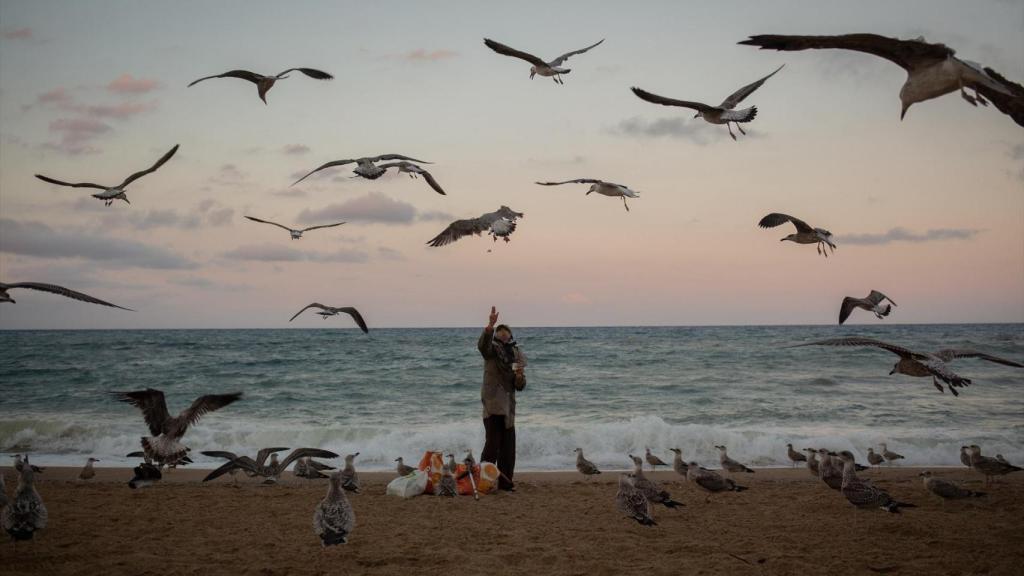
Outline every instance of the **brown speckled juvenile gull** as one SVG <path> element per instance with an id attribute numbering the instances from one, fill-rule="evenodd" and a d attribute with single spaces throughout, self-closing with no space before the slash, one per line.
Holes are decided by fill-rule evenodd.
<path id="1" fill-rule="evenodd" d="M 742 472 L 749 473 L 754 473 L 754 470 L 730 458 L 727 454 L 727 448 L 723 445 L 718 445 L 714 446 L 720 451 L 720 463 L 723 469 L 731 473 L 738 473 Z"/>
<path id="2" fill-rule="evenodd" d="M 39 494 L 34 487 L 34 476 L 35 472 L 29 462 L 28 455 L 24 461 L 26 465 L 19 470 L 19 481 L 13 496 L 5 507 L 0 512 L 0 525 L 10 536 L 15 541 L 32 539 L 35 532 L 46 528 L 48 520 L 48 512 Z"/>
<path id="3" fill-rule="evenodd" d="M 798 244 L 815 244 L 819 254 L 828 257 L 828 248 L 834 253 L 836 246 L 831 232 L 825 229 L 812 227 L 802 220 L 782 213 L 770 213 L 761 219 L 758 224 L 761 228 L 773 228 L 788 222 L 792 223 L 798 231 L 785 237 L 779 241 L 791 241 Z"/>
<path id="4" fill-rule="evenodd" d="M 860 308 L 874 313 L 878 319 L 882 319 L 890 314 L 892 307 L 897 304 L 880 291 L 872 290 L 866 298 L 858 298 L 847 296 L 842 300 L 839 316 L 839 324 L 842 325 L 848 318 L 855 308 Z M 889 300 L 889 304 L 882 306 L 882 301 Z"/>
<path id="5" fill-rule="evenodd" d="M 443 466 L 441 479 L 436 488 L 435 492 L 438 496 L 453 497 L 457 495 L 457 487 L 456 480 L 454 476 L 454 456 L 449 454 L 450 463 Z"/>
<path id="6" fill-rule="evenodd" d="M 581 448 L 577 448 L 573 451 L 576 453 L 576 469 L 587 478 L 593 475 L 602 474 L 595 464 L 585 458 Z"/>
<path id="7" fill-rule="evenodd" d="M 355 514 L 346 496 L 343 487 L 344 480 L 342 471 L 338 471 L 331 474 L 328 485 L 327 496 L 317 504 L 313 517 L 313 531 L 320 539 L 323 547 L 341 544 L 346 544 L 355 524 Z"/>
<path id="8" fill-rule="evenodd" d="M 620 474 L 619 479 L 618 490 L 616 494 L 616 504 L 618 509 L 628 517 L 634 519 L 641 525 L 652 526 L 657 524 L 652 517 L 652 509 L 651 504 L 644 494 L 633 485 L 631 476 L 627 474 Z"/>
<path id="9" fill-rule="evenodd" d="M 652 504 L 661 504 L 668 508 L 674 509 L 684 504 L 673 500 L 668 492 L 664 490 L 655 482 L 646 478 L 643 472 L 643 461 L 638 457 L 630 455 L 634 465 L 634 471 L 631 476 L 633 486 L 643 494 Z"/>
<path id="10" fill-rule="evenodd" d="M 731 491 L 740 492 L 748 489 L 747 487 L 736 484 L 733 480 L 723 477 L 712 471 L 701 468 L 695 461 L 691 461 L 688 465 L 687 472 L 687 479 L 695 483 L 703 489 L 709 492 L 714 493 L 726 491 Z"/>
<path id="11" fill-rule="evenodd" d="M 923 483 L 926 489 L 933 494 L 945 500 L 950 499 L 960 499 L 985 496 L 987 493 L 966 489 L 953 482 L 935 477 L 932 472 L 925 470 L 918 475 L 923 478 Z"/>
<path id="12" fill-rule="evenodd" d="M 1002 476 L 1014 472 L 1024 470 L 1023 468 L 1012 465 L 1004 461 L 982 455 L 980 447 L 972 444 L 969 448 L 970 452 L 972 469 L 984 475 L 987 483 L 991 482 L 995 476 Z"/>
<path id="13" fill-rule="evenodd" d="M 841 492 L 851 504 L 859 508 L 880 508 L 892 513 L 898 513 L 901 508 L 917 507 L 915 505 L 895 500 L 885 491 L 873 485 L 869 482 L 860 480 L 856 475 L 853 455 L 848 451 L 839 452 L 839 457 L 844 463 L 841 488 Z"/>

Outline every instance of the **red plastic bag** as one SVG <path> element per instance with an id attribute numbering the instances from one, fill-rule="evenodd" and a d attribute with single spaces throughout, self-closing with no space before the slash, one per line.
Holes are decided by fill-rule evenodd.
<path id="1" fill-rule="evenodd" d="M 442 453 L 434 451 L 427 451 L 421 459 L 418 469 L 427 473 L 428 481 L 424 494 L 434 494 L 434 486 L 439 482 L 442 475 L 443 463 Z"/>

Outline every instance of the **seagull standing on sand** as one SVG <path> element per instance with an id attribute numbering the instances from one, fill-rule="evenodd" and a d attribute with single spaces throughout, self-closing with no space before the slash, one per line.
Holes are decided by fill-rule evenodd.
<path id="1" fill-rule="evenodd" d="M 9 284 L 0 283 L 0 303 L 9 302 L 13 304 L 17 302 L 7 294 L 9 290 L 19 288 L 35 290 L 59 295 L 85 302 L 131 311 L 131 310 L 90 296 L 82 293 L 59 286 L 50 284 L 31 282 L 21 282 Z"/>
<path id="2" fill-rule="evenodd" d="M 986 484 L 991 483 L 995 476 L 1002 476 L 1014 472 L 1024 470 L 1023 468 L 1012 465 L 1004 461 L 982 455 L 980 447 L 976 445 L 972 445 L 969 447 L 971 459 L 971 468 L 976 471 L 984 475 Z"/>
<path id="3" fill-rule="evenodd" d="M 595 464 L 585 458 L 583 454 L 583 450 L 581 448 L 577 448 L 573 451 L 576 453 L 576 469 L 588 479 L 593 475 L 602 474 Z"/>
<path id="4" fill-rule="evenodd" d="M 138 391 L 112 393 L 117 400 L 128 403 L 140 409 L 152 436 L 142 438 L 141 442 L 144 452 L 156 463 L 173 463 L 187 456 L 188 449 L 179 442 L 190 426 L 197 423 L 203 415 L 234 403 L 242 397 L 242 392 L 214 395 L 205 395 L 198 398 L 187 408 L 175 416 L 171 416 L 167 408 L 164 395 L 160 390 L 148 388 Z"/>
<path id="5" fill-rule="evenodd" d="M 890 375 L 897 373 L 917 377 L 932 377 L 934 386 L 941 392 L 945 392 L 939 381 L 945 382 L 954 396 L 960 395 L 956 388 L 970 385 L 972 380 L 959 376 L 947 364 L 958 358 L 978 358 L 996 363 L 1014 367 L 1024 368 L 1023 364 L 976 351 L 960 349 L 945 349 L 932 353 L 916 352 L 903 347 L 868 338 L 849 337 L 843 338 L 829 339 L 790 346 L 795 347 L 812 346 L 816 345 L 854 347 L 872 346 L 895 353 L 901 358 L 890 371 Z"/>
<path id="6" fill-rule="evenodd" d="M 455 468 L 454 455 L 449 454 L 450 462 L 442 467 L 442 476 L 436 488 L 435 495 L 447 497 L 455 497 L 457 494 L 457 484 L 454 475 Z"/>
<path id="7" fill-rule="evenodd" d="M 723 469 L 724 469 L 731 473 L 738 473 L 742 472 L 749 473 L 754 473 L 754 470 L 730 458 L 727 454 L 727 448 L 723 445 L 719 446 L 715 446 L 720 452 L 720 463 Z"/>
<path id="8" fill-rule="evenodd" d="M 407 465 L 405 465 L 402 457 L 395 458 L 396 463 L 397 461 L 396 470 L 399 476 L 406 476 L 415 472 L 417 469 Z"/>
<path id="9" fill-rule="evenodd" d="M 787 455 L 791 462 L 791 466 L 794 467 L 800 462 L 806 462 L 807 460 L 806 456 L 799 452 L 794 450 L 791 443 L 787 443 Z"/>
<path id="10" fill-rule="evenodd" d="M 663 466 L 667 466 L 667 464 L 658 457 L 652 454 L 649 448 L 645 448 L 645 458 L 646 462 L 652 466 L 652 471 L 656 471 L 656 466 L 660 465 Z"/>
<path id="11" fill-rule="evenodd" d="M 835 462 L 833 458 L 833 454 L 826 449 L 822 448 L 818 450 L 819 456 L 819 460 L 818 467 L 820 480 L 833 490 L 841 490 L 843 479 L 843 467 Z"/>
<path id="12" fill-rule="evenodd" d="M 325 72 L 311 68 L 290 68 L 276 75 L 270 76 L 266 76 L 245 70 L 232 70 L 218 75 L 214 75 L 200 78 L 190 83 L 187 87 L 190 87 L 205 80 L 220 78 L 236 78 L 248 81 L 256 85 L 259 97 L 267 105 L 266 94 L 273 87 L 278 80 L 288 78 L 288 73 L 295 71 L 300 72 L 308 77 L 319 80 L 332 80 L 333 76 Z"/>
<path id="13" fill-rule="evenodd" d="M 971 457 L 968 446 L 961 446 L 960 451 L 960 460 L 962 464 L 969 468 L 971 467 Z"/>
<path id="14" fill-rule="evenodd" d="M 872 290 L 866 298 L 845 297 L 842 302 L 839 315 L 839 324 L 842 325 L 847 319 L 855 308 L 860 308 L 874 313 L 878 319 L 882 319 L 890 314 L 892 307 L 897 304 L 880 291 Z M 882 306 L 882 301 L 888 300 L 890 304 Z"/>
<path id="15" fill-rule="evenodd" d="M 102 200 L 106 206 L 111 206 L 115 200 L 122 200 L 130 204 L 126 194 L 126 187 L 133 182 L 144 176 L 154 172 L 170 159 L 176 152 L 179 146 L 175 145 L 151 167 L 128 176 L 123 182 L 115 186 L 106 186 L 87 182 L 69 183 L 38 174 L 34 176 L 45 182 L 57 185 L 76 188 L 80 187 L 98 189 L 103 191 L 92 195 L 92 197 Z"/>
<path id="16" fill-rule="evenodd" d="M 844 463 L 842 477 L 841 493 L 850 503 L 859 508 L 880 508 L 891 513 L 898 513 L 901 508 L 917 507 L 912 504 L 898 501 L 892 498 L 888 493 L 866 481 L 861 481 L 856 475 L 853 455 L 848 451 L 839 452 L 839 457 Z"/>
<path id="17" fill-rule="evenodd" d="M 880 447 L 882 448 L 882 455 L 889 464 L 892 464 L 893 461 L 901 459 L 905 459 L 904 456 L 889 450 L 887 447 L 886 443 L 880 443 Z"/>
<path id="18" fill-rule="evenodd" d="M 328 168 L 355 163 L 354 176 L 372 180 L 379 178 L 385 174 L 388 168 L 395 167 L 400 172 L 423 175 L 429 185 L 441 194 L 445 194 L 432 176 L 420 167 L 409 163 L 430 164 L 430 162 L 420 160 L 399 154 L 388 153 L 372 157 L 367 157 L 337 160 L 325 163 L 306 174 L 294 182 L 292 186 L 296 185 L 310 176 Z M 377 162 L 398 161 L 390 164 L 377 166 Z"/>
<path id="19" fill-rule="evenodd" d="M 453 222 L 443 231 L 426 243 L 430 246 L 438 247 L 450 244 L 466 236 L 473 235 L 479 235 L 484 232 L 488 232 L 495 242 L 500 236 L 506 243 L 510 241 L 509 236 L 516 230 L 516 219 L 524 217 L 524 213 L 516 212 L 503 204 L 497 211 L 484 214 L 477 218 L 457 220 Z"/>
<path id="20" fill-rule="evenodd" d="M 672 500 L 670 494 L 654 481 L 647 479 L 643 472 L 643 461 L 637 456 L 629 455 L 634 464 L 634 471 L 632 475 L 632 484 L 638 491 L 642 492 L 649 502 L 656 504 L 661 504 L 668 508 L 676 509 L 679 506 L 683 506 L 683 503 Z"/>
<path id="21" fill-rule="evenodd" d="M 859 33 L 831 36 L 757 35 L 738 43 L 759 47 L 764 50 L 795 51 L 810 49 L 843 49 L 866 53 L 886 59 L 905 69 L 907 78 L 899 93 L 902 106 L 901 121 L 911 105 L 938 97 L 959 90 L 961 97 L 974 106 L 981 104 L 987 106 L 986 98 L 992 101 L 1000 111 L 1011 116 L 1017 124 L 1024 126 L 1024 87 L 1007 80 L 990 68 L 977 63 L 956 58 L 955 51 L 943 44 L 926 42 L 922 36 L 912 40 L 903 40 L 872 34 Z M 968 95 L 964 88 L 973 89 L 974 96 Z"/>
<path id="22" fill-rule="evenodd" d="M 688 101 L 678 100 L 657 95 L 635 87 L 630 88 L 636 96 L 648 102 L 668 106 L 684 107 L 696 110 L 695 118 L 701 117 L 708 123 L 720 125 L 725 124 L 734 142 L 737 138 L 731 129 L 731 124 L 735 124 L 737 128 L 742 134 L 747 135 L 739 124 L 752 121 L 756 117 L 757 111 L 756 105 L 739 111 L 734 108 L 785 66 L 782 65 L 770 74 L 756 81 L 741 88 L 729 96 L 718 106 L 713 106 L 694 101 Z"/>
<path id="23" fill-rule="evenodd" d="M 313 226 L 301 229 L 295 229 L 270 221 L 260 219 L 255 217 L 245 216 L 249 220 L 260 223 L 269 224 L 287 230 L 290 234 L 292 240 L 300 239 L 304 233 L 312 230 L 339 226 L 345 224 L 345 222 L 340 222 L 332 224 Z"/>
<path id="24" fill-rule="evenodd" d="M 559 182 L 535 182 L 536 184 L 544 186 L 554 186 L 572 183 L 581 184 L 589 184 L 591 185 L 585 195 L 596 193 L 611 197 L 621 197 L 626 211 L 630 211 L 628 205 L 626 198 L 639 198 L 639 192 L 635 191 L 624 185 L 607 182 L 601 180 L 581 178 Z"/>
<path id="25" fill-rule="evenodd" d="M 808 471 L 815 477 L 820 477 L 820 472 L 819 468 L 820 464 L 817 458 L 817 453 L 815 449 L 811 448 L 805 448 L 804 451 L 807 452 L 807 456 L 806 463 Z"/>
<path id="26" fill-rule="evenodd" d="M 688 466 L 682 457 L 682 451 L 678 448 L 670 448 L 669 450 L 674 453 L 674 457 L 672 466 L 674 471 L 685 479 L 687 478 L 687 474 Z"/>
<path id="27" fill-rule="evenodd" d="M 770 213 L 761 219 L 758 224 L 761 228 L 773 228 L 787 222 L 792 223 L 798 231 L 785 237 L 779 241 L 791 241 L 798 244 L 815 244 L 819 254 L 828 257 L 828 247 L 834 252 L 836 245 L 832 240 L 833 236 L 830 231 L 820 228 L 813 228 L 805 222 L 797 218 L 782 213 Z"/>
<path id="28" fill-rule="evenodd" d="M 346 490 L 356 493 L 360 493 L 359 479 L 354 464 L 354 458 L 358 456 L 359 452 L 346 455 L 344 468 L 340 471 L 341 487 Z"/>
<path id="29" fill-rule="evenodd" d="M 740 492 L 748 489 L 747 487 L 736 484 L 732 479 L 725 478 L 712 471 L 701 468 L 696 461 L 692 461 L 688 464 L 687 473 L 687 479 L 695 483 L 703 489 L 710 493 L 714 493 L 728 491 Z"/>
<path id="30" fill-rule="evenodd" d="M 356 308 L 352 307 L 332 307 L 315 302 L 308 305 L 295 314 L 289 321 L 290 323 L 303 312 L 310 308 L 318 308 L 322 311 L 316 312 L 324 319 L 342 313 L 349 314 L 364 333 L 368 333 L 368 328 L 363 318 Z"/>
<path id="31" fill-rule="evenodd" d="M 582 54 L 603 43 L 604 39 L 585 48 L 568 52 L 549 62 L 543 60 L 529 53 L 517 50 L 493 40 L 485 38 L 484 44 L 497 53 L 507 56 L 518 58 L 531 63 L 530 80 L 536 75 L 547 77 L 552 77 L 553 81 L 559 84 L 565 84 L 560 75 L 567 74 L 572 70 L 561 66 L 566 60 L 575 55 Z"/>
<path id="32" fill-rule="evenodd" d="M 99 462 L 100 460 L 90 457 L 89 456 L 86 463 L 83 468 L 80 472 L 79 477 L 80 480 L 87 480 L 92 479 L 95 475 L 93 464 L 95 462 Z"/>
<path id="33" fill-rule="evenodd" d="M 630 474 L 620 474 L 616 499 L 616 507 L 628 517 L 635 520 L 641 525 L 650 526 L 657 525 L 652 516 L 652 507 L 650 502 L 641 490 L 637 489 L 633 484 L 633 479 Z"/>
<path id="34" fill-rule="evenodd" d="M 323 547 L 341 544 L 346 544 L 355 524 L 355 514 L 344 492 L 342 471 L 338 471 L 331 474 L 328 486 L 327 494 L 323 500 L 317 504 L 313 517 L 313 531 L 320 539 Z"/>
<path id="35" fill-rule="evenodd" d="M 48 520 L 48 515 L 46 507 L 34 486 L 34 477 L 35 471 L 26 456 L 24 461 L 25 465 L 20 468 L 18 484 L 13 496 L 7 505 L 0 512 L 0 525 L 10 536 L 15 541 L 32 539 L 35 532 L 46 528 Z"/>
<path id="36" fill-rule="evenodd" d="M 868 461 L 871 466 L 878 466 L 885 462 L 885 458 L 880 454 L 874 452 L 873 448 L 869 447 L 868 449 L 867 458 Z"/>
<path id="37" fill-rule="evenodd" d="M 953 482 L 935 477 L 932 472 L 925 470 L 918 475 L 922 477 L 924 486 L 928 491 L 944 500 L 955 499 L 960 499 L 986 496 L 985 492 L 972 491 L 964 488 Z"/>

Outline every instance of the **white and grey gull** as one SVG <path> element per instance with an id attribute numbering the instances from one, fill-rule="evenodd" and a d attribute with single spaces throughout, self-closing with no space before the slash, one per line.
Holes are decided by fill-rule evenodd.
<path id="1" fill-rule="evenodd" d="M 74 188 L 92 188 L 102 190 L 91 197 L 103 200 L 106 206 L 112 205 L 114 201 L 120 199 L 130 204 L 126 194 L 127 186 L 133 182 L 157 170 L 175 154 L 180 146 L 176 145 L 166 153 L 151 167 L 132 174 L 116 186 L 108 186 L 87 182 L 69 183 L 38 174 L 34 176 L 47 183 Z"/>
<path id="2" fill-rule="evenodd" d="M 315 302 L 308 305 L 295 314 L 289 321 L 290 323 L 303 312 L 310 308 L 317 308 L 321 310 L 315 314 L 321 315 L 323 319 L 343 313 L 347 314 L 352 317 L 358 326 L 364 333 L 368 333 L 368 328 L 366 323 L 362 316 L 356 308 L 352 307 L 331 307 Z"/>
<path id="3" fill-rule="evenodd" d="M 859 298 L 847 296 L 842 301 L 839 314 L 839 324 L 842 325 L 848 318 L 855 308 L 860 308 L 872 312 L 878 319 L 882 319 L 886 317 L 890 314 L 892 307 L 897 305 L 894 301 L 884 294 L 876 290 L 872 290 L 866 298 Z M 882 303 L 888 299 L 889 303 L 883 306 Z"/>
<path id="4" fill-rule="evenodd" d="M 267 105 L 266 94 L 279 80 L 288 78 L 290 72 L 297 71 L 308 77 L 319 80 L 333 80 L 333 75 L 314 68 L 298 67 L 288 69 L 276 75 L 267 76 L 246 70 L 236 69 L 220 74 L 200 78 L 190 83 L 188 87 L 209 79 L 226 78 L 235 78 L 248 81 L 256 85 L 260 99 Z"/>
<path id="5" fill-rule="evenodd" d="M 245 216 L 245 218 L 255 222 L 273 225 L 288 231 L 292 240 L 300 239 L 304 233 L 310 231 L 318 229 L 334 227 L 345 224 L 345 222 L 312 226 L 300 229 L 296 229 L 274 222 L 250 216 Z"/>
<path id="6" fill-rule="evenodd" d="M 798 244 L 816 244 L 818 253 L 828 258 L 827 248 L 831 248 L 833 254 L 836 246 L 833 240 L 833 234 L 829 231 L 822 228 L 812 227 L 802 220 L 782 213 L 770 213 L 761 219 L 758 224 L 761 228 L 773 228 L 788 222 L 792 223 L 798 231 L 785 237 L 779 241 L 791 241 Z"/>
<path id="7" fill-rule="evenodd" d="M 447 245 L 469 235 L 479 235 L 487 231 L 496 242 L 499 237 L 507 243 L 511 234 L 516 230 L 517 219 L 524 217 L 524 213 L 516 212 L 503 204 L 497 211 L 484 214 L 477 218 L 463 219 L 454 221 L 443 231 L 426 243 L 432 247 L 439 247 Z"/>
<path id="8" fill-rule="evenodd" d="M 591 184 L 585 195 L 596 193 L 611 197 L 621 197 L 626 211 L 628 212 L 629 208 L 626 198 L 639 198 L 639 192 L 635 191 L 624 185 L 604 181 L 597 179 L 580 178 L 578 179 L 556 182 L 535 182 L 536 184 L 544 186 L 554 186 L 573 183 L 580 184 Z"/>
<path id="9" fill-rule="evenodd" d="M 431 163 L 399 154 L 388 153 L 377 156 L 336 160 L 325 163 L 306 174 L 294 182 L 292 186 L 296 185 L 312 175 L 329 168 L 355 163 L 354 176 L 374 180 L 384 175 L 392 167 L 400 173 L 407 173 L 412 179 L 421 175 L 431 188 L 440 195 L 446 194 L 434 177 L 425 169 L 417 164 L 429 164 Z M 379 162 L 386 162 L 378 165 Z"/>
<path id="10" fill-rule="evenodd" d="M 531 64 L 530 79 L 537 75 L 545 77 L 551 77 L 557 84 L 565 84 L 560 75 L 568 73 L 572 70 L 561 66 L 572 56 L 582 54 L 603 43 L 604 39 L 584 48 L 568 52 L 548 62 L 532 54 L 512 48 L 504 44 L 485 38 L 484 41 L 485 45 L 497 53 L 503 55 L 521 59 Z"/>

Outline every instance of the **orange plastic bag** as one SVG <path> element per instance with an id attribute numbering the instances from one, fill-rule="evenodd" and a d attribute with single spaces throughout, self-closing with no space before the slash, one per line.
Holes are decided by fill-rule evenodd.
<path id="1" fill-rule="evenodd" d="M 427 451 L 421 459 L 418 469 L 427 473 L 428 481 L 424 494 L 434 494 L 434 486 L 439 483 L 442 475 L 443 463 L 442 453 L 434 451 Z"/>
<path id="2" fill-rule="evenodd" d="M 466 474 L 467 468 L 465 464 L 458 464 L 456 469 L 457 493 L 460 495 L 473 495 L 473 485 L 470 479 L 470 474 Z M 479 489 L 480 475 L 480 466 L 478 465 L 473 467 L 472 472 L 473 481 L 477 483 L 477 492 L 483 492 Z"/>

